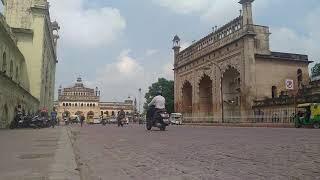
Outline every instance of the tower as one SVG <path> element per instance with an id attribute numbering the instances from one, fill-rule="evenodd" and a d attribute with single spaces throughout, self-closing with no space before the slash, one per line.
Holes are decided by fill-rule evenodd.
<path id="1" fill-rule="evenodd" d="M 173 41 L 174 58 L 174 64 L 176 64 L 178 54 L 180 53 L 180 47 L 181 49 L 180 44 L 180 38 L 176 35 L 175 34 Z"/>
<path id="2" fill-rule="evenodd" d="M 240 0 L 240 2 L 238 3 L 242 4 L 242 8 L 243 20 L 243 24 L 246 25 L 251 25 L 253 24 L 252 9 L 252 2 L 253 4 L 254 0 Z"/>

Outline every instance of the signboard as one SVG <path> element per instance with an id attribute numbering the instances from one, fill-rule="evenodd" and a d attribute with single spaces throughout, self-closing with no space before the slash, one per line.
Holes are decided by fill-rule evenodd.
<path id="1" fill-rule="evenodd" d="M 287 79 L 285 83 L 287 91 L 288 90 L 294 90 L 294 80 Z"/>

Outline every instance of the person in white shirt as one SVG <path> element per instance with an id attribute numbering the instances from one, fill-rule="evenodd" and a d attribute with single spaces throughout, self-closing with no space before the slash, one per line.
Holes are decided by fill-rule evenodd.
<path id="1" fill-rule="evenodd" d="M 158 91 L 160 92 L 157 92 L 157 94 L 148 105 L 149 107 L 147 114 L 147 118 L 150 119 L 151 119 L 156 111 L 156 110 L 160 110 L 165 109 L 165 99 L 162 95 L 162 92 Z"/>

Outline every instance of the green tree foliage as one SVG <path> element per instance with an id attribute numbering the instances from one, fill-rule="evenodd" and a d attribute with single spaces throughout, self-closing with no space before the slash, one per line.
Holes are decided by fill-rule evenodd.
<path id="1" fill-rule="evenodd" d="M 160 78 L 159 77 L 158 82 L 154 83 L 149 87 L 149 91 L 145 94 L 146 102 L 144 106 L 145 111 L 147 110 L 148 106 L 148 105 L 159 90 L 163 92 L 162 93 L 166 100 L 166 108 L 169 114 L 174 112 L 174 81 L 171 81 L 164 78 Z"/>
<path id="2" fill-rule="evenodd" d="M 312 69 L 312 77 L 320 76 L 320 63 L 319 63 L 315 64 L 315 65 Z"/>

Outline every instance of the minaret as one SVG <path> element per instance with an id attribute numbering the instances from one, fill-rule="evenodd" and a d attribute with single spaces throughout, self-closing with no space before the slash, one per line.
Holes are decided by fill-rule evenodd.
<path id="1" fill-rule="evenodd" d="M 175 34 L 173 41 L 174 58 L 174 65 L 176 65 L 177 61 L 177 57 L 180 52 L 180 47 L 181 49 L 180 44 L 180 38 L 176 35 Z"/>
<path id="2" fill-rule="evenodd" d="M 238 3 L 242 4 L 243 21 L 243 25 L 249 25 L 247 24 L 251 25 L 253 24 L 252 9 L 252 2 L 255 0 L 240 0 L 240 2 Z"/>

